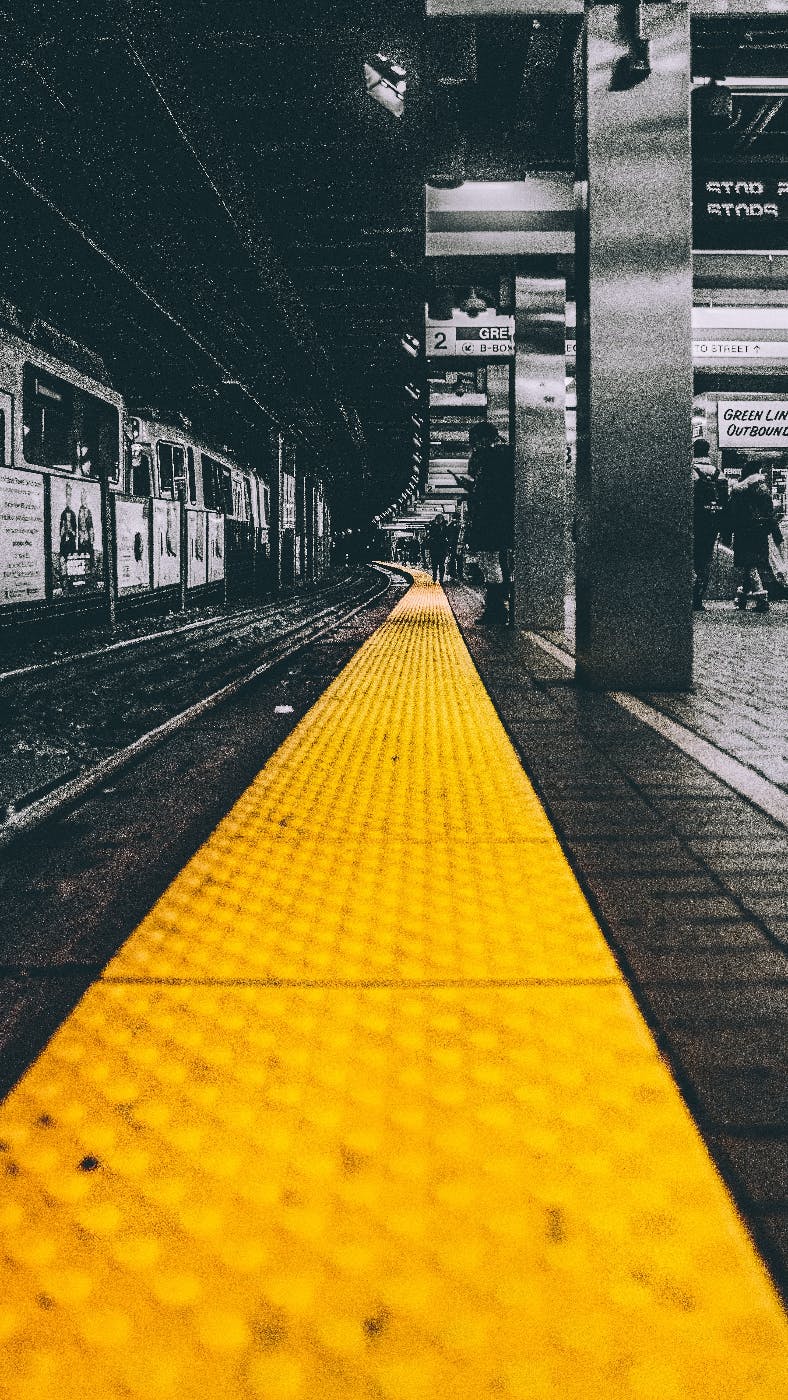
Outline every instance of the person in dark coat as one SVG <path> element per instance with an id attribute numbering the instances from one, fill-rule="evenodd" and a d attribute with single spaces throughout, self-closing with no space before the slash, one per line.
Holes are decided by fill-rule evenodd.
<path id="1" fill-rule="evenodd" d="M 770 536 L 778 546 L 782 544 L 783 536 L 778 524 L 771 496 L 762 473 L 753 471 L 748 463 L 741 468 L 741 480 L 731 487 L 727 518 L 727 535 L 733 539 L 734 566 L 744 572 L 743 582 L 737 591 L 735 605 L 742 610 L 746 609 L 748 599 L 752 597 L 757 612 L 766 612 L 769 606 L 767 589 L 765 585 L 765 573 L 769 566 L 769 542 Z"/>
<path id="2" fill-rule="evenodd" d="M 428 528 L 427 542 L 432 569 L 433 582 L 437 582 L 439 574 L 441 583 L 444 581 L 446 560 L 449 544 L 445 516 L 440 512 L 433 519 Z"/>
<path id="3" fill-rule="evenodd" d="M 707 440 L 701 437 L 693 442 L 693 514 L 694 536 L 694 572 L 693 609 L 703 611 L 703 600 L 708 585 L 715 544 L 720 531 L 728 501 L 728 483 L 710 460 L 710 446 Z"/>
<path id="4" fill-rule="evenodd" d="M 452 516 L 449 520 L 447 528 L 448 553 L 447 558 L 449 575 L 453 580 L 460 576 L 460 566 L 458 556 L 458 547 L 460 526 L 456 516 Z"/>
<path id="5" fill-rule="evenodd" d="M 485 608 L 480 621 L 504 625 L 508 620 L 507 604 L 511 586 L 511 551 L 513 547 L 514 493 L 513 455 L 510 448 L 501 440 L 497 429 L 491 423 L 480 423 L 471 428 L 470 439 L 472 450 L 468 466 L 472 487 L 469 505 L 469 522 L 466 534 L 466 548 L 479 555 L 486 586 Z"/>

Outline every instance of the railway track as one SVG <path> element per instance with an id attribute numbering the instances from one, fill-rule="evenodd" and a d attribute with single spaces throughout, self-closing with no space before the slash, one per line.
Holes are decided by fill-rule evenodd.
<path id="1" fill-rule="evenodd" d="M 2 740 L 5 753 L 0 789 L 4 815 L 0 823 L 0 848 L 80 800 L 162 741 L 382 597 L 392 582 L 376 570 L 367 570 L 313 595 L 217 617 L 121 643 L 0 674 L 0 702 L 3 712 Z"/>

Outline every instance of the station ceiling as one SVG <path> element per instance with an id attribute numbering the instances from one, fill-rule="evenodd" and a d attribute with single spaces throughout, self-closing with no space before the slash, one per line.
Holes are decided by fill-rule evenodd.
<path id="1" fill-rule="evenodd" d="M 435 63 L 467 65 L 469 45 L 425 45 L 424 0 L 292 0 L 281 7 L 261 0 L 31 0 L 25 7 L 0 3 L 2 217 L 16 231 L 1 268 L 9 298 L 58 321 L 105 353 L 124 388 L 140 399 L 161 397 L 163 383 L 195 420 L 228 439 L 265 418 L 255 400 L 328 453 L 345 513 L 369 516 L 398 495 L 410 472 L 411 405 L 402 388 L 413 366 L 399 344 L 404 331 L 418 332 L 424 297 L 421 214 L 426 151 L 425 74 Z M 506 92 L 518 148 L 530 169 L 573 168 L 571 79 L 578 19 L 556 15 L 522 20 L 509 29 L 477 26 L 474 49 L 477 123 L 486 131 L 487 176 L 494 178 L 507 160 L 495 118 L 500 92 Z M 721 16 L 693 22 L 693 69 L 700 76 L 787 75 L 788 21 L 776 15 L 735 20 Z M 744 105 L 735 137 L 748 156 L 776 159 L 788 140 L 785 102 L 736 97 Z M 364 96 L 361 64 L 380 49 L 397 57 L 409 72 L 406 114 L 400 121 Z"/>

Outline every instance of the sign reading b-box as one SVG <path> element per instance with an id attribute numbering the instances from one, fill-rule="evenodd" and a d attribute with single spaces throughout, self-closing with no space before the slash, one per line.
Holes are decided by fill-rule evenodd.
<path id="1" fill-rule="evenodd" d="M 719 400 L 718 408 L 719 447 L 757 448 L 768 449 L 788 447 L 788 400 Z"/>

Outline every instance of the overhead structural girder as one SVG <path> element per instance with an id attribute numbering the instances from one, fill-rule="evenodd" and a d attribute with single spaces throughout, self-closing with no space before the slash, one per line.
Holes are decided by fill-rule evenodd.
<path id="1" fill-rule="evenodd" d="M 582 15 L 585 9 L 603 5 L 622 4 L 622 0 L 426 0 L 426 17 L 467 18 L 513 16 Z M 767 19 L 771 16 L 788 14 L 788 0 L 689 0 L 690 15 L 701 17 L 755 17 Z M 641 0 L 646 5 L 664 3 L 664 0 Z"/>

